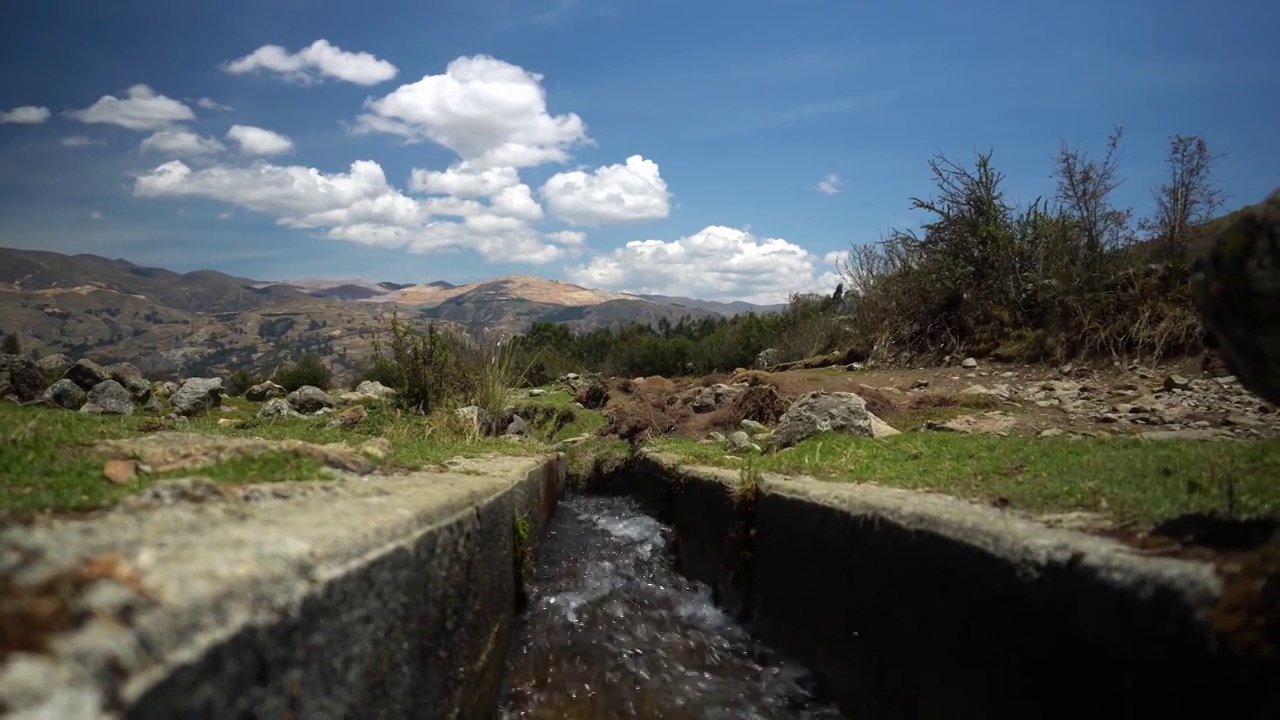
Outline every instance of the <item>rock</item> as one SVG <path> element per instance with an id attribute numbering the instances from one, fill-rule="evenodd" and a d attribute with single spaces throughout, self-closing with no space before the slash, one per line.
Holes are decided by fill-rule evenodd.
<path id="1" fill-rule="evenodd" d="M 80 408 L 80 412 L 95 414 L 128 415 L 133 413 L 133 400 L 127 389 L 114 380 L 104 380 L 93 387 L 87 394 L 87 400 Z"/>
<path id="2" fill-rule="evenodd" d="M 752 441 L 746 432 L 740 430 L 733 432 L 726 436 L 724 442 L 732 452 L 754 451 L 758 453 L 763 451 L 760 447 Z"/>
<path id="3" fill-rule="evenodd" d="M 586 409 L 600 409 L 606 404 L 608 397 L 608 388 L 603 382 L 597 379 L 593 379 L 580 385 L 575 394 L 575 401 L 579 403 Z"/>
<path id="4" fill-rule="evenodd" d="M 468 429 L 473 430 L 483 436 L 493 435 L 494 429 L 494 423 L 491 414 L 486 410 L 477 406 L 467 406 L 455 410 L 456 414 L 460 418 L 468 425 Z"/>
<path id="5" fill-rule="evenodd" d="M 101 366 L 87 359 L 82 358 L 66 370 L 64 377 L 74 382 L 83 389 L 87 391 L 103 381 L 111 379 L 109 373 Z"/>
<path id="6" fill-rule="evenodd" d="M 578 374 L 570 372 L 563 375 L 558 379 L 559 382 L 564 383 L 572 383 L 580 379 L 580 377 Z"/>
<path id="7" fill-rule="evenodd" d="M 866 409 L 865 401 L 859 396 L 849 392 L 827 392 L 815 391 L 806 394 L 791 405 L 783 415 L 773 433 L 773 442 L 777 448 L 789 447 L 803 440 L 825 432 L 833 431 L 869 437 L 883 437 L 898 433 Z"/>
<path id="8" fill-rule="evenodd" d="M 7 388 L 3 394 L 16 396 L 19 401 L 24 403 L 33 401 L 38 399 L 46 388 L 45 379 L 36 362 L 27 357 L 19 355 L 2 355 L 0 359 L 0 379 L 7 379 Z"/>
<path id="9" fill-rule="evenodd" d="M 43 357 L 36 361 L 37 368 L 48 377 L 62 377 L 66 372 L 74 363 L 68 356 L 61 354 L 52 354 Z"/>
<path id="10" fill-rule="evenodd" d="M 284 396 L 287 393 L 283 387 L 271 381 L 266 381 L 254 385 L 247 389 L 244 395 L 245 399 L 254 402 L 264 402 L 271 399 Z"/>
<path id="11" fill-rule="evenodd" d="M 161 399 L 153 392 L 146 402 L 141 406 L 144 413 L 151 414 L 160 414 L 163 410 L 163 405 Z"/>
<path id="12" fill-rule="evenodd" d="M 178 389 L 178 384 L 171 381 L 157 381 L 152 384 L 152 395 L 162 398 L 171 397 Z"/>
<path id="13" fill-rule="evenodd" d="M 975 358 L 970 357 L 966 357 L 961 363 L 962 368 L 970 369 L 977 368 L 978 364 Z"/>
<path id="14" fill-rule="evenodd" d="M 776 364 L 776 359 L 779 352 L 776 348 L 768 348 L 757 354 L 754 363 L 754 367 L 758 369 L 766 369 Z"/>
<path id="15" fill-rule="evenodd" d="M 303 417 L 303 415 L 295 410 L 285 399 L 276 397 L 268 400 L 259 408 L 255 417 L 264 418 L 282 418 Z"/>
<path id="16" fill-rule="evenodd" d="M 43 392 L 42 396 L 44 400 L 55 406 L 70 410 L 78 410 L 85 402 L 87 398 L 86 392 L 72 381 L 64 378 L 56 382 Z"/>
<path id="17" fill-rule="evenodd" d="M 910 389 L 913 390 L 923 390 L 927 389 L 930 385 L 930 381 L 926 379 L 920 379 L 913 382 Z"/>
<path id="18" fill-rule="evenodd" d="M 170 405 L 174 413 L 181 417 L 193 417 L 221 404 L 223 388 L 221 378 L 191 378 L 184 381 L 170 399 Z"/>
<path id="19" fill-rule="evenodd" d="M 529 433 L 527 422 L 520 415 L 513 415 L 507 426 L 504 434 L 508 436 L 528 437 Z"/>
<path id="20" fill-rule="evenodd" d="M 353 391 L 346 391 L 338 394 L 337 401 L 343 404 L 358 404 L 374 400 L 376 398 Z"/>
<path id="21" fill-rule="evenodd" d="M 301 413 L 314 413 L 324 409 L 333 409 L 336 405 L 334 399 L 326 392 L 315 386 L 305 385 L 286 395 L 286 399 L 293 409 Z"/>
<path id="22" fill-rule="evenodd" d="M 137 367 L 129 363 L 114 363 L 103 369 L 111 378 L 128 390 L 135 403 L 143 404 L 149 400 L 152 393 L 151 384 L 144 378 Z"/>
<path id="23" fill-rule="evenodd" d="M 339 413 L 330 423 L 330 425 L 344 427 L 350 427 L 356 425 L 367 417 L 368 412 L 362 405 L 356 405 Z"/>
<path id="24" fill-rule="evenodd" d="M 1166 390 L 1189 390 L 1191 387 L 1190 381 L 1184 377 L 1179 375 L 1169 375 L 1165 377 L 1162 387 Z"/>
<path id="25" fill-rule="evenodd" d="M 744 419 L 738 424 L 743 430 L 751 432 L 768 432 L 768 428 L 763 424 L 754 420 L 748 419 Z"/>
<path id="26" fill-rule="evenodd" d="M 234 418 L 225 418 L 218 418 L 216 425 L 219 427 L 240 427 L 244 424 L 243 420 Z"/>
<path id="27" fill-rule="evenodd" d="M 540 388 L 534 388 L 527 391 L 527 397 L 541 397 L 547 395 L 548 391 L 544 389 Z"/>
<path id="28" fill-rule="evenodd" d="M 123 485 L 132 482 L 136 477 L 138 473 L 137 462 L 133 460 L 117 459 L 106 460 L 103 470 L 103 474 L 107 479 L 113 483 Z"/>
<path id="29" fill-rule="evenodd" d="M 369 439 L 357 447 L 358 452 L 376 461 L 382 462 L 392 455 L 393 448 L 391 442 L 383 437 L 379 437 Z"/>
<path id="30" fill-rule="evenodd" d="M 691 404 L 691 409 L 696 413 L 706 413 L 712 411 L 727 401 L 731 400 L 741 392 L 741 388 L 719 383 L 700 389 Z"/>
<path id="31" fill-rule="evenodd" d="M 396 395 L 397 391 L 376 381 L 361 381 L 354 390 L 357 392 L 371 398 L 382 400 L 390 398 Z"/>
<path id="32" fill-rule="evenodd" d="M 1060 428 L 1047 428 L 1038 432 L 1037 437 L 1042 438 L 1058 437 L 1064 435 L 1064 431 Z"/>
<path id="33" fill-rule="evenodd" d="M 924 429 L 967 433 L 976 433 L 1004 435 L 1013 430 L 1017 419 L 1001 411 L 992 411 L 976 414 L 959 416 L 942 422 L 936 421 L 927 422 Z"/>

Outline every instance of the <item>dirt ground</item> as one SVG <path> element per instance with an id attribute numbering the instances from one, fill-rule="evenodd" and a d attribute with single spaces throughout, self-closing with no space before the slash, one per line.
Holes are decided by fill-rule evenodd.
<path id="1" fill-rule="evenodd" d="M 1050 367 L 981 363 L 978 368 L 944 367 L 939 368 L 848 370 L 842 367 L 777 372 L 742 370 L 730 375 L 670 379 L 659 377 L 608 380 L 609 396 L 602 410 L 610 421 L 599 433 L 637 442 L 660 436 L 699 439 L 714 431 L 736 431 L 744 418 L 770 425 L 798 398 L 811 391 L 854 392 L 864 399 L 869 410 L 893 427 L 907 432 L 962 416 L 999 415 L 998 434 L 1032 436 L 1048 432 L 1100 436 L 1155 432 L 1170 436 L 1180 433 L 1189 438 L 1246 431 L 1253 437 L 1280 437 L 1280 413 L 1260 399 L 1253 403 L 1237 384 L 1208 383 L 1224 373 L 1202 368 L 1200 361 L 1190 360 L 1157 367 L 1077 366 Z M 745 386 L 737 396 L 709 411 L 695 412 L 694 401 L 702 389 L 720 383 Z M 1174 419 L 1134 415 L 1136 423 L 1117 415 L 1117 406 L 1144 400 L 1156 415 L 1177 415 Z M 1162 396 L 1167 383 L 1199 380 L 1193 398 Z M 1033 398 L 1065 386 L 1079 402 L 1038 402 Z M 1134 413 L 1127 405 L 1118 411 Z"/>

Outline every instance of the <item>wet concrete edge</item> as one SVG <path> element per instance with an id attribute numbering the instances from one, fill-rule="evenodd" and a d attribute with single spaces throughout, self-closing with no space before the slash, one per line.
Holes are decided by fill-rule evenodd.
<path id="1" fill-rule="evenodd" d="M 632 462 L 622 486 L 639 489 L 648 510 L 675 527 L 679 570 L 714 587 L 718 599 L 768 644 L 813 669 L 824 691 L 858 718 L 1001 718 L 1105 716 L 1264 717 L 1278 707 L 1275 658 L 1237 657 L 1213 634 L 1207 615 L 1223 589 L 1213 567 L 1205 563 L 1141 555 L 1113 540 L 1045 526 L 1014 514 L 934 494 L 765 475 L 751 504 L 734 497 L 737 472 L 681 465 L 676 457 L 641 451 Z M 749 543 L 742 543 L 743 512 L 749 512 Z"/>

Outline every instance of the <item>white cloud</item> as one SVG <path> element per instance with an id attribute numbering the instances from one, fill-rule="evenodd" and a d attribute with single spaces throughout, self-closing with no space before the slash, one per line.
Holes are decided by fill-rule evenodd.
<path id="1" fill-rule="evenodd" d="M 228 211 L 219 214 L 217 217 L 218 220 L 227 220 L 232 217 L 232 213 Z"/>
<path id="2" fill-rule="evenodd" d="M 105 217 L 101 212 L 97 211 L 92 211 L 89 215 L 91 219 L 96 220 L 101 220 L 105 218 Z"/>
<path id="3" fill-rule="evenodd" d="M 424 76 L 421 80 L 401 86 L 382 98 L 365 100 L 368 112 L 358 116 L 354 132 L 384 132 L 401 136 L 411 143 L 427 139 L 449 148 L 475 168 L 524 167 L 567 160 L 569 147 L 588 141 L 584 121 L 574 113 L 555 116 L 548 114 L 541 75 L 486 55 L 457 58 L 448 65 L 444 74 Z"/>
<path id="4" fill-rule="evenodd" d="M 0 124 L 41 124 L 48 120 L 52 113 L 47 107 L 39 106 L 22 106 L 9 111 L 0 111 Z"/>
<path id="5" fill-rule="evenodd" d="M 85 123 L 102 123 L 113 124 L 133 130 L 158 130 L 167 129 L 175 123 L 195 119 L 195 113 L 180 101 L 157 94 L 147 85 L 137 84 L 128 89 L 124 99 L 108 95 L 103 96 L 89 108 L 66 112 L 67 116 Z"/>
<path id="6" fill-rule="evenodd" d="M 581 245 L 586 241 L 586 234 L 580 231 L 564 230 L 554 232 L 548 233 L 543 237 L 560 244 L 576 246 Z"/>
<path id="7" fill-rule="evenodd" d="M 217 139 L 210 137 L 201 137 L 195 133 L 184 130 L 161 130 L 143 140 L 140 145 L 140 150 L 144 152 L 160 153 L 173 157 L 194 157 L 222 152 L 225 148 Z"/>
<path id="8" fill-rule="evenodd" d="M 105 141 L 92 139 L 87 136 L 81 135 L 62 137 L 61 144 L 67 147 L 83 147 L 93 145 L 105 145 Z"/>
<path id="9" fill-rule="evenodd" d="M 779 238 L 759 238 L 745 231 L 721 226 L 709 226 L 695 234 L 669 242 L 658 240 L 632 241 L 608 254 L 597 256 L 585 264 L 566 268 L 567 277 L 572 282 L 590 287 L 632 293 L 677 295 L 715 300 L 743 300 L 759 303 L 785 302 L 792 292 L 831 292 L 838 279 L 833 271 L 824 267 L 822 260 L 798 245 Z"/>
<path id="10" fill-rule="evenodd" d="M 841 180 L 837 174 L 831 173 L 818 182 L 816 186 L 818 190 L 826 194 L 831 195 L 838 194 L 841 190 Z"/>
<path id="11" fill-rule="evenodd" d="M 228 105 L 222 104 L 208 97 L 202 97 L 195 101 L 198 106 L 205 109 L 217 111 L 232 111 L 235 109 Z"/>
<path id="12" fill-rule="evenodd" d="M 294 147 L 293 141 L 286 136 L 264 128 L 236 124 L 227 131 L 226 137 L 237 144 L 242 154 L 254 156 L 265 156 L 281 154 L 292 151 Z"/>
<path id="13" fill-rule="evenodd" d="M 500 190 L 488 204 L 472 199 L 448 197 L 411 198 L 389 184 L 379 163 L 366 160 L 353 162 L 348 173 L 327 174 L 311 167 L 279 166 L 260 161 L 247 168 L 218 166 L 196 170 L 175 159 L 136 179 L 133 193 L 139 197 L 205 197 L 276 217 L 278 223 L 291 228 L 324 230 L 324 237 L 378 247 L 403 248 L 411 252 L 423 253 L 452 248 L 472 248 L 490 261 L 542 263 L 566 257 L 569 252 L 540 236 L 529 224 L 542 216 L 542 208 L 534 201 L 530 187 L 521 183 Z"/>
<path id="14" fill-rule="evenodd" d="M 289 80 L 307 83 L 326 77 L 366 86 L 377 84 L 394 78 L 398 71 L 396 66 L 367 52 L 348 52 L 330 44 L 326 39 L 318 39 L 309 46 L 291 54 L 282 46 L 270 44 L 261 47 L 247 55 L 224 64 L 221 69 L 232 74 L 241 74 L 262 71 L 278 74 Z"/>
<path id="15" fill-rule="evenodd" d="M 558 217 L 573 224 L 592 225 L 633 222 L 668 217 L 670 209 L 670 194 L 655 162 L 638 155 L 628 157 L 625 163 L 601 167 L 589 174 L 581 171 L 559 173 L 547 179 L 541 191 L 551 210 Z"/>
<path id="16" fill-rule="evenodd" d="M 410 189 L 416 192 L 448 195 L 469 198 L 492 197 L 504 189 L 517 185 L 520 181 L 517 169 L 512 167 L 479 168 L 469 163 L 461 162 L 443 171 L 436 171 L 413 168 L 410 180 Z"/>

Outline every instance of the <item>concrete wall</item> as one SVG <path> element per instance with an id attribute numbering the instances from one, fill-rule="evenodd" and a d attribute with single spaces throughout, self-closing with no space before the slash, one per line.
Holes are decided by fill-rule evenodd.
<path id="1" fill-rule="evenodd" d="M 1112 540 L 1047 527 L 1014 514 L 935 495 L 866 486 L 766 476 L 753 501 L 735 501 L 730 494 L 737 473 L 701 468 L 680 468 L 673 457 L 642 453 L 632 465 L 626 487 L 642 486 L 647 506 L 675 527 L 681 571 L 714 587 L 718 599 L 745 620 L 763 641 L 814 670 L 825 692 L 858 718 L 1278 717 L 1280 705 L 1276 659 L 1236 657 L 1211 629 L 1205 618 L 1222 593 L 1222 582 L 1209 564 L 1140 555 Z"/>
<path id="2" fill-rule="evenodd" d="M 11 716 L 71 720 L 103 716 L 131 718 L 484 718 L 491 714 L 503 670 L 519 584 L 515 517 L 527 518 L 535 542 L 564 488 L 563 458 L 502 458 L 463 462 L 446 472 L 275 486 L 233 498 L 121 509 L 92 520 L 52 521 L 0 533 L 0 548 L 10 560 L 22 553 L 31 558 L 13 574 L 29 584 L 102 553 L 118 553 L 125 562 L 118 579 L 94 582 L 74 599 L 73 613 L 93 617 L 76 630 L 53 638 L 49 654 L 15 654 L 0 670 L 0 701 Z"/>

